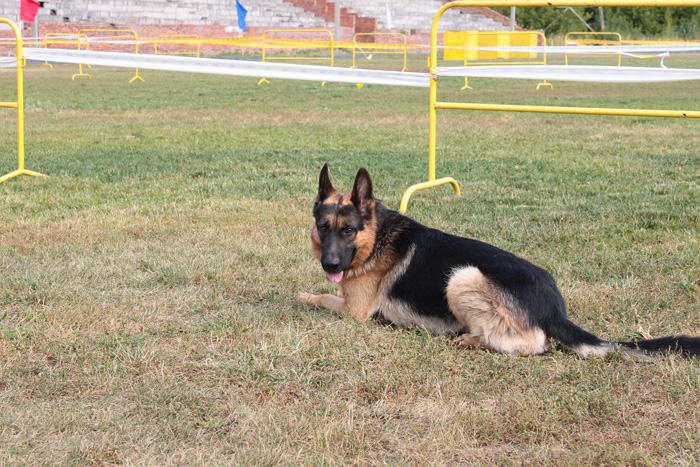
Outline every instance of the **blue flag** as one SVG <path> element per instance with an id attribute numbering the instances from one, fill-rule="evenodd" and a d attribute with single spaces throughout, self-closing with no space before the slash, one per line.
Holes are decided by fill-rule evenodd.
<path id="1" fill-rule="evenodd" d="M 238 25 L 241 30 L 246 31 L 246 24 L 245 19 L 247 14 L 247 10 L 240 4 L 239 0 L 236 0 L 237 13 L 238 19 Z"/>

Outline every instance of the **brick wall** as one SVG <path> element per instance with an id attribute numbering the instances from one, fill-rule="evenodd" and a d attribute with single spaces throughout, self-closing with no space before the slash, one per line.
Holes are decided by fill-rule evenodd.
<path id="1" fill-rule="evenodd" d="M 325 0 L 282 0 L 312 13 L 328 22 L 335 22 L 335 9 L 336 3 Z M 376 18 L 365 17 L 358 14 L 350 12 L 348 8 L 341 7 L 340 12 L 340 19 L 341 27 L 346 27 L 352 29 L 354 33 L 361 32 L 376 32 L 377 28 L 377 22 Z"/>
<path id="2" fill-rule="evenodd" d="M 357 21 L 355 29 L 356 33 L 366 33 L 379 32 L 377 26 L 377 18 L 361 17 Z M 373 42 L 375 41 L 368 38 L 367 42 Z"/>

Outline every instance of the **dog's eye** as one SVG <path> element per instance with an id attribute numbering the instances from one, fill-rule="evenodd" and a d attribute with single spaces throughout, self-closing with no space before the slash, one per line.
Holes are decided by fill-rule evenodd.
<path id="1" fill-rule="evenodd" d="M 350 235 L 348 234 L 352 234 L 355 230 L 355 229 L 351 227 L 347 227 L 344 229 L 344 233 Z"/>
<path id="2" fill-rule="evenodd" d="M 328 227 L 326 226 L 322 226 L 318 227 L 318 230 L 322 233 L 326 233 L 328 231 Z"/>

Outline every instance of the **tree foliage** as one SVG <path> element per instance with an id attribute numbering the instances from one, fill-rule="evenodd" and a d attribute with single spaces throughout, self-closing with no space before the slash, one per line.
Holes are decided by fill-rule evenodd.
<path id="1" fill-rule="evenodd" d="M 604 7 L 605 30 L 619 33 L 626 37 L 655 36 L 671 36 L 680 37 L 687 40 L 697 38 L 700 31 L 700 8 L 682 7 Z M 517 24 L 526 29 L 544 30 L 547 35 L 564 34 L 568 32 L 589 30 L 573 13 L 564 9 L 544 7 L 526 7 L 517 9 L 516 20 Z M 596 6 L 589 8 L 577 8 L 576 11 L 596 32 L 601 30 L 599 10 Z M 508 16 L 510 12 L 510 7 L 496 7 L 496 11 Z"/>

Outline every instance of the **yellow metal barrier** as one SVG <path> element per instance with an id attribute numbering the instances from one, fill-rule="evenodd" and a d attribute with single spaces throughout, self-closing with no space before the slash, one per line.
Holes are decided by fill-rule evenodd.
<path id="1" fill-rule="evenodd" d="M 169 44 L 192 44 L 196 45 L 196 52 L 160 52 L 160 55 L 196 55 L 199 59 L 200 55 L 200 38 L 196 35 L 159 35 L 154 42 L 154 54 L 159 56 L 158 47 L 158 43 Z"/>
<path id="2" fill-rule="evenodd" d="M 693 118 L 700 118 L 700 111 L 680 111 L 632 109 L 612 109 L 565 107 L 462 103 L 437 102 L 437 63 L 438 23 L 444 12 L 451 8 L 480 6 L 485 7 L 576 7 L 621 6 L 670 7 L 700 7 L 700 0 L 538 0 L 491 0 L 473 1 L 457 1 L 443 5 L 434 16 L 431 32 L 430 69 L 429 128 L 429 156 L 428 181 L 416 184 L 408 188 L 402 198 L 399 211 L 405 213 L 410 197 L 416 191 L 445 184 L 451 184 L 456 195 L 460 194 L 459 186 L 453 178 L 448 177 L 439 179 L 435 179 L 436 141 L 436 109 L 480 110 L 522 112 L 635 116 Z"/>
<path id="3" fill-rule="evenodd" d="M 46 177 L 46 175 L 25 169 L 24 158 L 24 106 L 23 83 L 23 69 L 25 60 L 23 54 L 21 32 L 13 22 L 7 19 L 0 18 L 0 23 L 8 24 L 12 29 L 15 35 L 16 41 L 17 73 L 17 102 L 0 102 L 0 108 L 13 108 L 17 109 L 18 115 L 18 169 L 5 175 L 0 178 L 0 183 L 20 175 L 42 176 Z"/>
<path id="4" fill-rule="evenodd" d="M 318 60 L 329 61 L 332 68 L 334 65 L 334 39 L 332 33 L 326 29 L 271 29 L 264 32 L 262 38 L 262 62 L 273 60 Z M 303 46 L 309 48 L 322 48 L 329 47 L 325 44 L 330 44 L 330 57 L 270 57 L 266 56 L 267 43 L 271 40 L 267 38 L 268 33 L 319 33 L 328 34 L 330 39 L 328 43 L 322 43 L 315 41 L 300 41 L 296 40 L 292 41 L 287 40 L 279 41 L 272 40 L 272 43 L 277 45 L 275 48 Z M 257 84 L 259 85 L 264 82 L 270 84 L 266 78 L 262 78 Z M 325 85 L 325 80 L 321 85 Z"/>
<path id="5" fill-rule="evenodd" d="M 619 33 L 613 32 L 592 32 L 589 31 L 585 32 L 570 32 L 565 35 L 565 46 L 569 46 L 569 42 L 573 42 L 588 45 L 600 45 L 603 47 L 607 45 L 622 45 L 622 39 Z M 590 36 L 595 36 L 609 36 L 618 38 L 615 40 L 593 39 Z M 589 40 L 585 39 L 572 40 L 571 36 L 589 36 Z M 591 53 L 585 55 L 609 55 L 609 53 L 601 52 L 599 53 Z M 621 66 L 621 60 L 622 54 L 618 54 L 618 66 Z M 568 54 L 565 54 L 565 65 L 568 65 Z"/>
<path id="6" fill-rule="evenodd" d="M 133 37 L 135 50 L 135 53 L 138 54 L 138 38 L 137 34 L 134 30 L 120 29 L 81 29 L 78 33 L 78 51 L 81 47 L 81 37 L 90 38 L 86 33 L 128 33 L 130 38 Z M 72 76 L 73 79 L 78 76 L 88 76 L 91 80 L 91 76 L 82 72 L 82 63 L 79 67 L 79 73 Z M 131 83 L 138 79 L 143 82 L 145 80 L 139 76 L 137 68 L 135 71 L 135 76 L 128 82 Z M 87 50 L 89 47 L 89 41 L 86 45 Z"/>
<path id="7" fill-rule="evenodd" d="M 357 37 L 380 36 L 398 36 L 402 38 L 404 46 L 401 51 L 391 51 L 391 49 L 384 51 L 381 49 L 374 49 L 373 54 L 369 56 L 370 58 L 374 55 L 403 55 L 403 65 L 402 72 L 407 71 L 407 38 L 405 34 L 401 33 L 356 33 L 353 37 L 353 44 L 357 44 L 352 49 L 352 64 L 351 68 L 356 68 L 356 49 L 359 48 L 359 44 L 363 44 L 357 42 Z"/>

